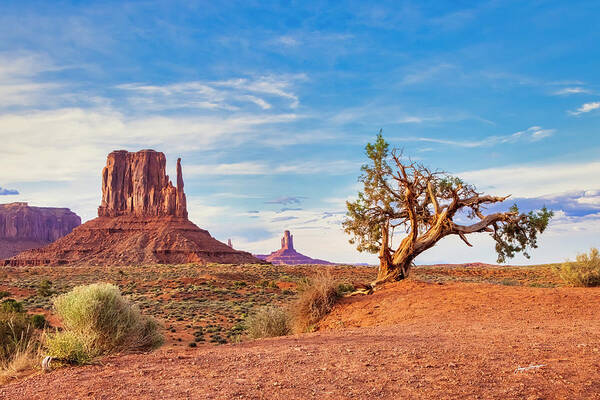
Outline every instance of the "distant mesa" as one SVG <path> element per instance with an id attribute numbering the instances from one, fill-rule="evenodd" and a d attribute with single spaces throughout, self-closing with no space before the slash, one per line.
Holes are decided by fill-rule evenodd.
<path id="1" fill-rule="evenodd" d="M 281 240 L 281 249 L 275 251 L 268 255 L 256 255 L 257 258 L 267 261 L 273 264 L 285 264 L 289 265 L 310 264 L 333 265 L 334 263 L 318 259 L 314 259 L 297 252 L 294 248 L 293 241 L 293 236 L 291 235 L 289 230 L 286 230 Z"/>
<path id="2" fill-rule="evenodd" d="M 0 260 L 14 256 L 23 251 L 45 246 L 54 241 L 70 233 L 73 229 L 81 224 L 81 218 L 76 214 L 67 208 L 36 207 L 30 206 L 25 202 L 16 202 L 5 204 L 0 204 Z"/>
<path id="3" fill-rule="evenodd" d="M 200 228 L 188 220 L 186 199 L 180 158 L 177 162 L 177 187 L 173 186 L 166 173 L 166 159 L 163 153 L 152 150 L 133 152 L 119 150 L 108 154 L 106 166 L 102 171 L 102 199 L 98 211 L 98 217 L 76 228 L 69 234 L 46 247 L 21 253 L 5 261 L 4 265 L 53 265 L 70 264 L 115 265 L 163 263 L 175 264 L 188 263 L 251 263 L 264 262 L 246 252 L 238 251 L 212 237 L 209 232 Z"/>

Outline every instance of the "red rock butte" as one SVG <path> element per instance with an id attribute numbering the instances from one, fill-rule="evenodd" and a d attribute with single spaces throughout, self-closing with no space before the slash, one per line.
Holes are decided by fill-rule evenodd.
<path id="1" fill-rule="evenodd" d="M 293 236 L 288 229 L 286 230 L 281 240 L 281 249 L 275 251 L 268 255 L 256 255 L 257 258 L 267 261 L 273 264 L 285 264 L 289 265 L 310 264 L 333 265 L 333 263 L 323 260 L 310 258 L 296 251 L 293 244 Z"/>
<path id="2" fill-rule="evenodd" d="M 166 173 L 166 159 L 163 153 L 152 150 L 143 150 L 135 153 L 119 150 L 108 154 L 106 166 L 102 171 L 102 198 L 97 217 L 76 228 L 69 234 L 43 248 L 23 252 L 10 259 L 5 260 L 4 264 L 13 266 L 79 264 L 104 265 L 148 264 L 157 263 L 175 264 L 188 263 L 255 263 L 264 262 L 246 252 L 235 250 L 229 246 L 216 240 L 206 231 L 193 224 L 188 218 L 181 163 L 181 158 L 177 162 L 177 187 L 173 186 Z"/>
<path id="3" fill-rule="evenodd" d="M 0 259 L 11 257 L 23 251 L 44 246 L 70 233 L 73 229 L 81 224 L 81 218 L 67 208 L 34 207 L 25 202 L 14 202 L 16 203 L 0 204 Z"/>

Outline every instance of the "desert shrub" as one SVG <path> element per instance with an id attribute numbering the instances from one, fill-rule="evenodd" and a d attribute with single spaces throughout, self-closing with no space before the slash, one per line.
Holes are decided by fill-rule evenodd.
<path id="1" fill-rule="evenodd" d="M 0 299 L 10 296 L 10 293 L 6 291 L 0 291 Z"/>
<path id="2" fill-rule="evenodd" d="M 46 317 L 42 314 L 36 314 L 32 316 L 31 317 L 31 323 L 35 329 L 43 329 L 47 324 Z"/>
<path id="3" fill-rule="evenodd" d="M 55 293 L 52 290 L 52 285 L 51 281 L 45 279 L 39 283 L 37 289 L 37 294 L 42 297 L 46 297 L 50 296 Z"/>
<path id="4" fill-rule="evenodd" d="M 596 286 L 600 286 L 600 251 L 596 248 L 592 248 L 588 254 L 584 253 L 578 254 L 574 262 L 566 262 L 555 268 L 555 270 L 561 279 L 570 285 L 587 287 Z"/>
<path id="5" fill-rule="evenodd" d="M 9 313 L 23 313 L 24 311 L 23 303 L 17 301 L 11 298 L 7 299 L 5 299 L 0 305 L 0 312 Z"/>
<path id="6" fill-rule="evenodd" d="M 299 297 L 291 306 L 291 310 L 293 322 L 293 329 L 296 333 L 300 333 L 310 331 L 315 324 L 322 318 L 331 311 L 333 306 L 341 294 L 339 283 L 334 280 L 330 273 L 319 272 L 317 275 L 310 279 L 304 280 L 300 282 L 298 287 L 299 293 Z"/>
<path id="7" fill-rule="evenodd" d="M 77 334 L 71 331 L 56 331 L 58 332 L 48 334 L 46 337 L 44 342 L 47 353 L 53 357 L 70 363 L 81 364 L 85 364 L 91 360 L 93 352 L 91 352 L 86 341 Z"/>
<path id="8" fill-rule="evenodd" d="M 280 307 L 266 306 L 261 308 L 255 313 L 250 316 L 246 319 L 245 326 L 249 336 L 254 339 L 259 338 L 282 336 L 287 335 L 291 333 L 291 318 L 287 311 Z"/>
<path id="9" fill-rule="evenodd" d="M 93 284 L 86 286 L 80 286 L 67 293 L 57 297 L 54 301 L 54 310 L 63 322 L 64 331 L 48 336 L 46 343 L 48 354 L 57 358 L 61 358 L 66 354 L 74 354 L 74 362 L 117 351 L 145 350 L 155 348 L 161 345 L 163 341 L 159 325 L 153 318 L 142 315 L 137 307 L 124 298 L 117 287 L 111 284 Z M 79 353 L 82 347 L 86 353 L 86 357 L 82 357 Z"/>
<path id="10" fill-rule="evenodd" d="M 355 289 L 354 285 L 349 283 L 339 283 L 337 288 L 338 294 L 342 295 L 348 293 L 353 292 Z"/>

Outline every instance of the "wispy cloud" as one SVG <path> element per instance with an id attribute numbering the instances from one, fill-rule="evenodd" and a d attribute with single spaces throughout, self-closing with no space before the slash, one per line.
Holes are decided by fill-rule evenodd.
<path id="1" fill-rule="evenodd" d="M 421 137 L 415 138 L 408 138 L 408 140 L 442 144 L 468 148 L 473 148 L 497 145 L 507 143 L 514 143 L 518 141 L 523 140 L 534 142 L 550 136 L 556 131 L 553 129 L 544 129 L 538 126 L 533 126 L 525 130 L 516 132 L 508 135 L 492 136 L 479 140 L 462 140 L 442 139 Z"/>
<path id="2" fill-rule="evenodd" d="M 283 196 L 285 197 L 280 197 L 272 200 L 266 201 L 265 200 L 265 204 L 281 204 L 285 205 L 294 204 L 299 204 L 307 197 L 299 196 Z"/>
<path id="3" fill-rule="evenodd" d="M 272 164 L 256 161 L 252 161 L 233 163 L 207 164 L 186 165 L 186 174 L 191 175 L 278 175 L 293 174 L 300 175 L 313 174 L 317 173 L 331 175 L 340 175 L 358 170 L 362 164 L 359 162 L 353 162 L 346 160 L 337 160 L 327 161 L 316 160 L 312 161 L 291 162 L 278 164 Z"/>
<path id="4" fill-rule="evenodd" d="M 581 87 L 567 87 L 560 89 L 553 92 L 554 95 L 563 95 L 582 94 L 590 93 L 592 92 L 588 89 Z"/>
<path id="5" fill-rule="evenodd" d="M 569 111 L 569 114 L 576 116 L 581 114 L 590 112 L 595 110 L 600 109 L 600 102 L 588 102 L 590 103 L 585 103 L 575 111 Z"/>
<path id="6" fill-rule="evenodd" d="M 298 217 L 292 216 L 281 216 L 283 217 L 278 217 L 271 219 L 271 222 L 278 222 L 294 220 L 298 219 Z"/>
<path id="7" fill-rule="evenodd" d="M 18 195 L 19 193 L 19 191 L 11 189 L 8 189 L 0 187 L 0 195 Z"/>
<path id="8" fill-rule="evenodd" d="M 278 99 L 284 99 L 290 102 L 289 107 L 296 108 L 299 104 L 299 97 L 293 92 L 293 87 L 296 81 L 307 79 L 304 74 L 296 75 L 270 75 L 253 78 L 239 78 L 217 81 L 194 81 L 182 82 L 166 85 L 152 85 L 137 83 L 129 83 L 118 85 L 117 88 L 134 94 L 128 97 L 128 101 L 135 107 L 156 110 L 179 109 L 192 108 L 214 110 L 238 110 L 245 104 L 251 103 L 266 111 L 273 107 L 272 102 Z"/>

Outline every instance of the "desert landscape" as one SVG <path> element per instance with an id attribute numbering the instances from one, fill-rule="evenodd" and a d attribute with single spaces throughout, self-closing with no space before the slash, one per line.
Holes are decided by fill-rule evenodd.
<path id="1" fill-rule="evenodd" d="M 374 2 L 315 2 L 98 1 L 53 3 L 33 0 L 2 4 L 0 16 L 0 360 L 0 400 L 70 399 L 596 399 L 600 400 L 600 196 L 599 174 L 600 62 L 598 20 L 600 5 L 590 1 Z"/>

